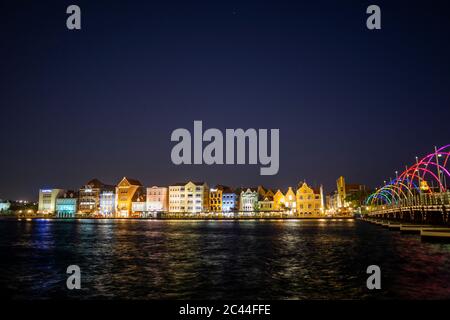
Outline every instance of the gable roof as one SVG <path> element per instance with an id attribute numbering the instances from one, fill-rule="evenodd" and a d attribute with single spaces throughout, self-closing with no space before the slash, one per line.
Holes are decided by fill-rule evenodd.
<path id="1" fill-rule="evenodd" d="M 103 184 L 99 179 L 95 178 L 93 179 L 92 179 L 86 183 L 86 186 L 90 186 L 92 188 L 100 188 L 104 186 L 104 182 Z"/>
<path id="2" fill-rule="evenodd" d="M 131 185 L 138 186 L 142 186 L 141 182 L 136 179 L 129 178 L 125 177 L 124 176 L 118 184 L 119 186 L 124 180 L 126 181 Z"/>

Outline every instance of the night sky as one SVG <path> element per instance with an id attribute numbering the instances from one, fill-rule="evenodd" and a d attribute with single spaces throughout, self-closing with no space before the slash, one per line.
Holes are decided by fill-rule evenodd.
<path id="1" fill-rule="evenodd" d="M 259 184 L 276 188 L 285 188 L 304 180 L 313 185 L 323 184 L 327 193 L 334 191 L 336 177 L 343 174 L 349 182 L 376 186 L 418 157 L 432 151 L 433 147 L 450 143 L 450 12 L 444 1 L 423 2 L 405 1 L 221 1 L 27 1 L 10 0 L 1 2 L 0 95 L 1 120 L 0 131 L 0 198 L 35 200 L 41 187 L 78 188 L 95 176 L 105 183 L 116 184 L 124 175 L 138 179 L 146 186 L 165 185 L 184 180 L 206 180 L 209 185 L 254 186 Z M 259 176 L 260 165 L 230 166 L 174 166 L 170 160 L 171 132 L 177 128 L 188 128 L 192 133 L 194 120 L 202 120 L 204 128 L 280 128 L 280 170 L 276 176 Z M 66 7 L 71 4 L 80 5 L 82 13 L 82 31 L 69 31 L 66 27 Z M 366 28 L 366 7 L 371 4 L 380 5 L 382 12 L 382 30 L 371 31 Z"/>

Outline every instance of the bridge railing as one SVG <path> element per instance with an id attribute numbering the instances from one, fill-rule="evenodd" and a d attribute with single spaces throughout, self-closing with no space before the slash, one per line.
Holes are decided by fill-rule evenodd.
<path id="1" fill-rule="evenodd" d="M 398 199 L 394 199 L 391 204 L 385 204 L 375 205 L 371 206 L 370 211 L 382 211 L 392 209 L 405 207 L 426 206 L 450 206 L 450 192 L 442 192 L 440 193 L 426 193 L 413 195 L 406 198 Z"/>

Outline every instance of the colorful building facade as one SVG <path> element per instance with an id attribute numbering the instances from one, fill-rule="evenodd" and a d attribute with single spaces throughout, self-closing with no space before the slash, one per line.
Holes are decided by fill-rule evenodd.
<path id="1" fill-rule="evenodd" d="M 225 212 L 234 212 L 239 210 L 239 196 L 240 192 L 239 190 L 235 191 L 229 188 L 223 190 L 222 197 L 222 211 Z"/>
<path id="2" fill-rule="evenodd" d="M 258 204 L 259 210 L 260 211 L 266 212 L 273 211 L 274 211 L 274 202 L 273 195 L 267 194 L 269 195 L 264 196 L 264 198 L 263 199 L 259 201 L 259 206 Z"/>
<path id="3" fill-rule="evenodd" d="M 116 206 L 116 216 L 124 218 L 130 217 L 132 210 L 132 202 L 137 200 L 140 196 L 144 194 L 144 189 L 139 181 L 135 179 L 125 177 L 116 185 L 116 198 L 115 202 Z"/>
<path id="4" fill-rule="evenodd" d="M 4 201 L 0 199 L 0 212 L 4 212 L 8 211 L 11 205 L 12 204 L 8 201 Z"/>
<path id="5" fill-rule="evenodd" d="M 321 186 L 319 189 L 314 189 L 307 185 L 304 181 L 297 190 L 296 196 L 297 202 L 297 214 L 302 215 L 317 215 L 324 214 L 324 207 L 323 190 Z"/>
<path id="6" fill-rule="evenodd" d="M 107 218 L 111 218 L 115 216 L 115 191 L 103 190 L 100 194 L 100 200 L 99 198 L 100 205 L 99 214 L 104 217 Z"/>
<path id="7" fill-rule="evenodd" d="M 289 187 L 284 197 L 285 201 L 284 203 L 285 205 L 285 211 L 289 212 L 290 213 L 296 213 L 297 209 L 296 197 L 296 193 L 293 191 L 292 187 Z"/>
<path id="8" fill-rule="evenodd" d="M 87 215 L 94 215 L 100 213 L 100 195 L 102 191 L 113 191 L 114 187 L 110 185 L 106 185 L 97 179 L 94 178 L 85 185 L 79 189 L 79 207 L 78 209 L 80 214 Z"/>
<path id="9" fill-rule="evenodd" d="M 56 206 L 55 212 L 56 210 L 56 216 L 60 218 L 73 218 L 75 217 L 78 210 L 78 194 L 73 191 L 66 191 L 62 196 L 57 198 L 55 208 Z"/>
<path id="10" fill-rule="evenodd" d="M 274 195 L 273 200 L 274 202 L 273 207 L 274 211 L 283 211 L 285 208 L 285 197 L 283 193 L 279 190 L 277 190 L 277 191 Z"/>
<path id="11" fill-rule="evenodd" d="M 223 191 L 226 187 L 220 185 L 210 189 L 209 197 L 210 205 L 210 211 L 213 212 L 223 212 Z"/>
<path id="12" fill-rule="evenodd" d="M 190 181 L 186 183 L 179 183 L 169 186 L 169 212 L 176 213 L 192 213 L 209 212 L 209 189 L 208 185 L 204 182 L 194 182 Z"/>
<path id="13" fill-rule="evenodd" d="M 147 188 L 146 197 L 147 207 L 147 211 L 154 212 L 168 212 L 169 200 L 168 187 L 162 187 L 154 186 L 150 188 Z"/>
<path id="14" fill-rule="evenodd" d="M 136 198 L 132 203 L 131 210 L 131 216 L 136 217 L 141 217 L 146 213 L 147 209 L 146 195 L 144 194 L 143 194 Z"/>
<path id="15" fill-rule="evenodd" d="M 64 194 L 64 190 L 60 189 L 40 189 L 39 192 L 38 213 L 45 214 L 51 214 L 55 213 L 56 209 L 56 199 Z"/>
<path id="16" fill-rule="evenodd" d="M 337 190 L 336 193 L 337 198 L 336 201 L 336 207 L 333 209 L 345 209 L 351 206 L 351 199 L 356 200 L 356 205 L 361 205 L 363 202 L 366 196 L 363 194 L 362 195 L 362 199 L 357 200 L 361 196 L 361 193 L 364 193 L 366 189 L 365 185 L 359 184 L 347 184 L 344 177 L 340 176 L 336 181 Z"/>
<path id="17" fill-rule="evenodd" d="M 240 196 L 240 204 L 239 211 L 246 212 L 252 212 L 258 210 L 258 206 L 259 194 L 257 189 L 252 188 L 242 189 Z"/>

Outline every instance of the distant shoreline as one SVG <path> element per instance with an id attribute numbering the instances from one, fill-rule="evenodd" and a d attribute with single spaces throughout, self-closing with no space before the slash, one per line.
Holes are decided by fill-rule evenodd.
<path id="1" fill-rule="evenodd" d="M 166 221 L 172 220 L 185 221 L 202 221 L 200 220 L 209 221 L 229 221 L 252 220 L 331 220 L 351 220 L 356 219 L 356 217 L 350 216 L 322 217 L 157 217 L 159 218 L 152 217 L 140 218 L 136 217 L 124 218 L 108 218 L 86 217 L 63 218 L 49 217 L 27 217 L 5 216 L 0 216 L 0 219 L 5 220 L 29 221 L 36 220 L 66 221 L 79 220 L 109 220 L 113 221 L 118 220 L 143 220 Z"/>

